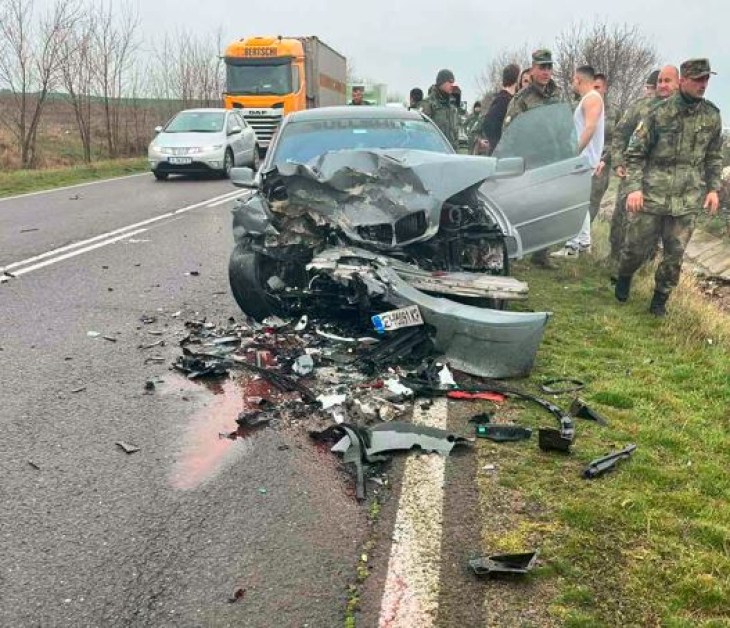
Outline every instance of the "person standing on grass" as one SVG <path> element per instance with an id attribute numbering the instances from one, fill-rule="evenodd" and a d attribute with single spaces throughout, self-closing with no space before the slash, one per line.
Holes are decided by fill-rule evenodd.
<path id="1" fill-rule="evenodd" d="M 603 152 L 604 140 L 604 105 L 602 97 L 595 89 L 595 69 L 587 64 L 576 68 L 573 78 L 572 86 L 576 96 L 580 97 L 580 101 L 574 112 L 574 122 L 578 140 L 576 152 L 587 159 L 588 163 L 594 172 L 594 178 L 601 168 L 601 156 Z M 563 249 L 552 254 L 553 257 L 577 258 L 580 252 L 590 249 L 591 243 L 591 213 L 587 211 L 581 230 L 578 235 L 568 241 Z"/>
<path id="2" fill-rule="evenodd" d="M 624 234 L 626 219 L 626 202 L 625 185 L 626 169 L 624 163 L 624 152 L 628 145 L 634 130 L 642 118 L 646 116 L 651 108 L 659 102 L 674 94 L 679 87 L 679 70 L 674 66 L 668 65 L 661 68 L 658 72 L 655 91 L 652 95 L 642 97 L 628 108 L 616 126 L 611 143 L 611 161 L 614 172 L 619 179 L 619 184 L 613 214 L 611 219 L 609 240 L 610 244 L 610 259 L 617 265 Z"/>
<path id="3" fill-rule="evenodd" d="M 486 151 L 486 155 L 491 155 L 501 138 L 503 124 L 509 105 L 517 90 L 520 70 L 516 64 L 509 64 L 502 70 L 502 88 L 492 101 L 488 111 L 483 120 L 481 134 L 483 138 L 481 148 Z"/>
<path id="4" fill-rule="evenodd" d="M 634 131 L 625 154 L 626 169 L 627 215 L 626 232 L 620 255 L 618 277 L 614 292 L 619 303 L 628 300 L 633 275 L 646 260 L 646 250 L 661 238 L 663 245 L 662 259 L 655 275 L 655 288 L 649 310 L 657 317 L 666 316 L 666 303 L 671 292 L 677 286 L 685 249 L 694 230 L 697 215 L 702 207 L 712 216 L 718 212 L 723 160 L 722 151 L 722 123 L 719 109 L 704 96 L 712 72 L 708 58 L 686 60 L 680 67 L 680 84 L 678 92 L 658 104 L 643 118 Z"/>

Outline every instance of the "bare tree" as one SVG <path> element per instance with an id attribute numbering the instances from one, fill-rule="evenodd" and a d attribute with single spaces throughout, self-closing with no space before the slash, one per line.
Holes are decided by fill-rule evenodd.
<path id="1" fill-rule="evenodd" d="M 657 64 L 656 49 L 636 25 L 610 25 L 596 20 L 592 25 L 573 24 L 557 38 L 555 49 L 556 70 L 553 76 L 567 95 L 571 92 L 571 82 L 575 68 L 582 64 L 588 64 L 607 76 L 612 103 L 620 110 L 624 109 L 639 96 L 646 77 Z"/>
<path id="2" fill-rule="evenodd" d="M 116 15 L 111 4 L 100 3 L 94 10 L 96 25 L 94 32 L 94 86 L 102 101 L 107 149 L 110 157 L 118 156 L 120 145 L 121 123 L 121 107 L 129 71 L 134 64 L 134 56 L 139 47 L 138 35 L 139 25 L 138 15 L 125 4 L 120 15 Z"/>
<path id="3" fill-rule="evenodd" d="M 36 20 L 33 0 L 2 0 L 0 7 L 0 83 L 8 88 L 11 96 L 9 107 L 3 107 L 0 113 L 0 122 L 10 130 L 19 147 L 22 167 L 34 167 L 36 160 L 36 143 L 38 131 L 47 98 L 58 82 L 61 67 L 65 62 L 65 44 L 79 15 L 79 7 L 75 0 L 57 0 L 49 11 Z"/>
<path id="4" fill-rule="evenodd" d="M 526 44 L 516 48 L 503 50 L 493 57 L 485 68 L 475 79 L 478 90 L 479 90 L 480 100 L 484 100 L 488 95 L 499 91 L 502 86 L 502 71 L 504 67 L 510 64 L 517 64 L 520 68 L 529 67 L 530 61 L 530 55 Z"/>
<path id="5" fill-rule="evenodd" d="M 64 43 L 64 54 L 65 62 L 61 67 L 62 83 L 67 93 L 67 99 L 73 110 L 82 145 L 83 158 L 86 163 L 90 163 L 92 156 L 92 107 L 93 101 L 92 88 L 94 76 L 94 42 L 97 22 L 93 14 L 83 19 L 78 20 L 69 36 Z"/>

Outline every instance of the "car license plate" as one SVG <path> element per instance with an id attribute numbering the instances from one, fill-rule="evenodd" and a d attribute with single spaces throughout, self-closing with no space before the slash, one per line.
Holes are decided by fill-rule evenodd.
<path id="1" fill-rule="evenodd" d="M 395 310 L 382 313 L 371 317 L 372 322 L 376 331 L 380 333 L 406 327 L 416 326 L 425 324 L 417 305 L 413 305 Z"/>
<path id="2" fill-rule="evenodd" d="M 192 163 L 192 158 L 190 157 L 169 157 L 169 163 L 177 165 L 181 165 L 190 164 Z"/>

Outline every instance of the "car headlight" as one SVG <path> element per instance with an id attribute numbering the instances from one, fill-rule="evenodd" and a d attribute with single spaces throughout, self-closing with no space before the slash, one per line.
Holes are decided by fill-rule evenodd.
<path id="1" fill-rule="evenodd" d="M 168 147 L 155 145 L 154 144 L 150 146 L 150 150 L 157 153 L 162 154 L 167 154 L 169 151 Z"/>

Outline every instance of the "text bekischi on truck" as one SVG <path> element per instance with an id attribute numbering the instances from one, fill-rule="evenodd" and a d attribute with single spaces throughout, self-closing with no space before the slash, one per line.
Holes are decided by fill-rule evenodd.
<path id="1" fill-rule="evenodd" d="M 223 97 L 225 107 L 240 109 L 246 120 L 256 131 L 259 145 L 263 149 L 267 148 L 283 116 L 294 111 L 326 106 L 344 105 L 346 100 L 346 58 L 314 36 L 300 37 L 257 37 L 244 38 L 227 45 L 224 54 L 226 69 L 226 90 Z"/>

